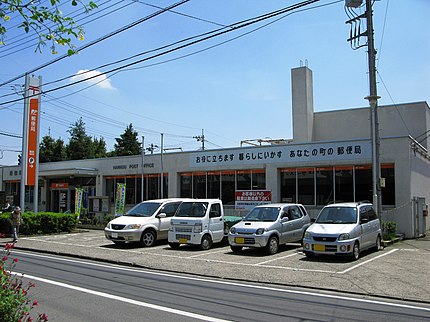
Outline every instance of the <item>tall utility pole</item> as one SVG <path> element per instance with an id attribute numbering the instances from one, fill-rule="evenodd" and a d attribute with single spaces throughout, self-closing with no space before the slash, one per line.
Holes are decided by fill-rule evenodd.
<path id="1" fill-rule="evenodd" d="M 381 196 L 380 173 L 380 138 L 379 133 L 378 110 L 378 102 L 379 96 L 377 96 L 376 71 L 376 51 L 374 47 L 373 13 L 371 0 L 366 0 L 366 10 L 367 30 L 368 44 L 367 42 L 368 52 L 369 75 L 370 95 L 366 98 L 369 102 L 371 110 L 372 157 L 373 201 L 378 215 L 381 215 L 382 211 Z"/>
<path id="2" fill-rule="evenodd" d="M 141 159 L 141 200 L 143 203 L 144 199 L 144 161 L 145 151 L 144 140 L 144 136 L 142 136 L 142 142 Z"/>
<path id="3" fill-rule="evenodd" d="M 379 132 L 378 109 L 378 99 L 380 98 L 377 94 L 376 71 L 376 51 L 374 45 L 373 14 L 372 4 L 372 0 L 366 0 L 365 9 L 365 13 L 362 15 L 357 15 L 345 23 L 351 24 L 351 28 L 362 18 L 366 18 L 366 23 L 367 31 L 362 33 L 358 32 L 351 32 L 351 36 L 348 40 L 356 46 L 355 50 L 365 45 L 359 45 L 359 38 L 363 36 L 367 37 L 368 60 L 369 70 L 369 77 L 370 93 L 366 98 L 369 102 L 370 107 L 371 125 L 372 157 L 372 197 L 376 212 L 381 216 L 382 210 L 381 191 L 380 158 L 380 139 Z M 345 0 L 345 5 L 350 8 L 356 8 L 362 5 L 362 0 Z"/>
<path id="4" fill-rule="evenodd" d="M 194 138 L 198 141 L 201 141 L 202 142 L 202 146 L 201 149 L 204 150 L 205 150 L 205 142 L 204 129 L 202 129 L 202 133 L 201 136 L 196 136 L 192 137 Z"/>

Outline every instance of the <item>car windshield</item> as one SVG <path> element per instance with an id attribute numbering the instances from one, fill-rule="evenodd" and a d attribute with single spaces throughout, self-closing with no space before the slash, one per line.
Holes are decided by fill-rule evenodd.
<path id="1" fill-rule="evenodd" d="M 351 207 L 325 207 L 321 212 L 316 220 L 316 223 L 327 224 L 352 224 L 357 222 L 357 208 Z"/>
<path id="2" fill-rule="evenodd" d="M 183 202 L 179 207 L 175 215 L 175 217 L 204 217 L 206 213 L 206 211 L 208 207 L 208 202 Z"/>
<path id="3" fill-rule="evenodd" d="M 248 213 L 243 220 L 246 221 L 257 221 L 272 222 L 277 220 L 279 213 L 279 208 L 271 207 L 257 207 L 253 209 Z"/>
<path id="4" fill-rule="evenodd" d="M 160 206 L 162 204 L 158 202 L 144 202 L 137 205 L 131 209 L 127 212 L 126 212 L 125 216 L 142 217 L 149 217 L 153 215 Z"/>

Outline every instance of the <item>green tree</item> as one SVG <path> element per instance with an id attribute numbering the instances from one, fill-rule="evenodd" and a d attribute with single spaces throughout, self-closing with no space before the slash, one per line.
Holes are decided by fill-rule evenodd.
<path id="1" fill-rule="evenodd" d="M 39 163 L 49 162 L 62 161 L 67 159 L 66 148 L 62 139 L 54 140 L 50 135 L 46 135 L 42 138 L 42 142 L 39 145 Z"/>
<path id="2" fill-rule="evenodd" d="M 38 38 L 38 42 L 36 46 L 36 51 L 39 51 L 49 43 L 53 54 L 57 53 L 56 49 L 57 45 L 69 46 L 68 55 L 73 54 L 75 46 L 72 43 L 72 37 L 83 41 L 84 36 L 84 30 L 72 18 L 64 16 L 59 8 L 60 0 L 53 0 L 47 1 L 48 5 L 41 5 L 45 3 L 41 1 L 4 0 L 0 0 L 0 45 L 5 44 L 7 31 L 18 23 L 18 27 L 23 29 L 25 33 L 34 32 Z M 92 1 L 85 3 L 80 0 L 70 0 L 71 6 L 82 6 L 87 13 L 98 6 Z M 19 17 L 19 22 L 15 19 L 10 19 Z"/>
<path id="3" fill-rule="evenodd" d="M 128 125 L 124 132 L 120 137 L 115 139 L 117 143 L 114 146 L 114 155 L 118 156 L 137 155 L 141 153 L 141 146 L 138 140 L 138 134 L 133 128 L 132 124 Z"/>
<path id="4" fill-rule="evenodd" d="M 97 158 L 102 158 L 107 156 L 106 142 L 105 141 L 103 137 L 99 138 L 101 139 L 94 138 L 93 140 L 94 150 L 94 156 Z"/>
<path id="5" fill-rule="evenodd" d="M 70 133 L 70 137 L 69 142 L 66 147 L 67 155 L 68 160 L 79 160 L 83 159 L 94 158 L 95 154 L 94 144 L 92 138 L 86 134 L 85 128 L 85 124 L 81 118 L 67 131 Z"/>

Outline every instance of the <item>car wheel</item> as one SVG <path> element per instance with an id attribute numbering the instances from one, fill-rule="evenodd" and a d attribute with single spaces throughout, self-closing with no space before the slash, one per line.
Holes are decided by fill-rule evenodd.
<path id="1" fill-rule="evenodd" d="M 168 243 L 170 247 L 170 248 L 174 249 L 178 249 L 180 246 L 180 244 L 178 243 Z"/>
<path id="2" fill-rule="evenodd" d="M 237 253 L 241 252 L 243 247 L 241 246 L 230 246 L 231 250 L 235 253 Z"/>
<path id="3" fill-rule="evenodd" d="M 146 247 L 150 247 L 154 245 L 155 244 L 156 236 L 154 231 L 150 230 L 145 230 L 142 235 L 141 240 L 141 242 L 142 246 Z"/>
<path id="4" fill-rule="evenodd" d="M 276 254 L 278 251 L 279 243 L 277 237 L 273 236 L 271 237 L 270 237 L 268 242 L 266 246 L 266 252 L 271 255 Z"/>
<path id="5" fill-rule="evenodd" d="M 381 237 L 378 235 L 375 245 L 375 251 L 379 251 L 381 248 Z"/>
<path id="6" fill-rule="evenodd" d="M 200 246 L 201 250 L 207 250 L 211 248 L 212 244 L 212 240 L 210 236 L 211 235 L 204 235 L 201 240 Z"/>
<path id="7" fill-rule="evenodd" d="M 356 241 L 353 247 L 353 249 L 352 256 L 353 260 L 358 260 L 358 259 L 360 255 L 360 249 L 358 241 L 357 243 Z"/>

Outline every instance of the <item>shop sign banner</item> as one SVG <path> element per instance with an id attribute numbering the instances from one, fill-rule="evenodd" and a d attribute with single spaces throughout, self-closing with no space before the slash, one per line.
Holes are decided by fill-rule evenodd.
<path id="1" fill-rule="evenodd" d="M 351 141 L 323 143 L 298 144 L 282 145 L 266 146 L 251 148 L 234 149 L 219 151 L 201 151 L 190 154 L 190 167 L 227 166 L 232 165 L 236 166 L 256 164 L 285 163 L 292 163 L 296 162 L 305 163 L 328 161 L 334 162 L 339 161 L 366 160 L 371 160 L 371 140 L 362 140 L 358 141 Z"/>
<path id="2" fill-rule="evenodd" d="M 115 214 L 116 216 L 120 216 L 124 214 L 125 206 L 125 200 L 126 188 L 126 184 L 124 183 L 117 183 L 116 197 L 115 210 Z"/>
<path id="3" fill-rule="evenodd" d="M 238 209 L 248 210 L 252 210 L 255 206 L 265 204 L 271 204 L 271 190 L 243 190 L 235 192 L 235 208 Z"/>
<path id="4" fill-rule="evenodd" d="M 75 213 L 78 217 L 79 218 L 81 211 L 82 207 L 83 193 L 83 189 L 81 188 L 76 188 L 75 193 Z"/>

